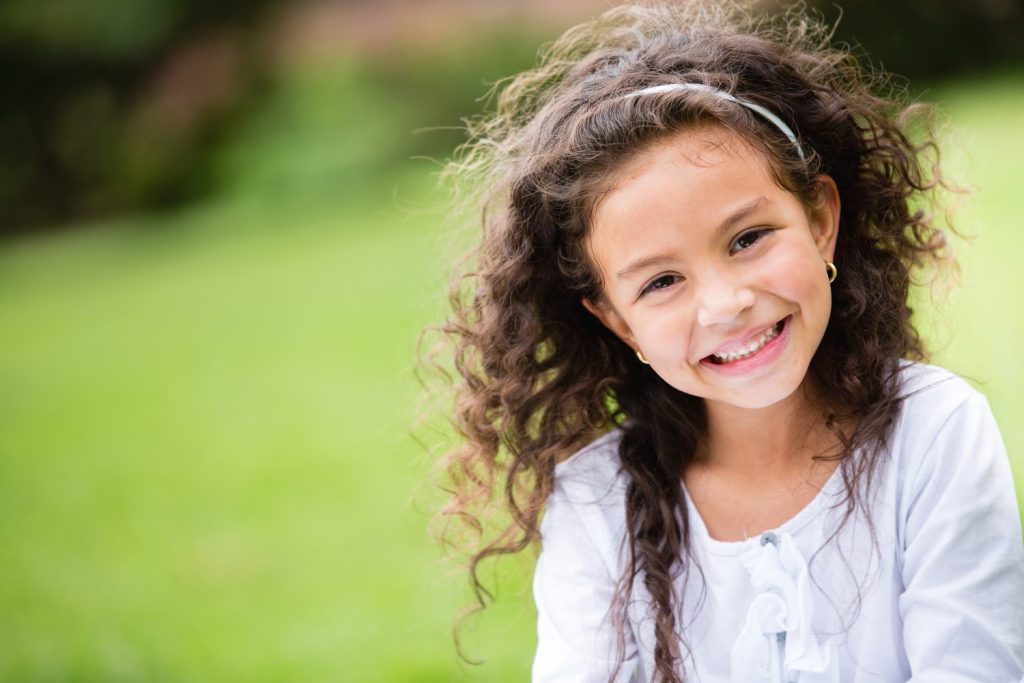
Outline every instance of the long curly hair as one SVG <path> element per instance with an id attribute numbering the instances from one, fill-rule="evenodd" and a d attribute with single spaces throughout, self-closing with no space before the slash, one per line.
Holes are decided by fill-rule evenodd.
<path id="1" fill-rule="evenodd" d="M 840 229 L 834 257 L 843 272 L 832 288 L 833 312 L 808 373 L 828 402 L 820 416 L 843 449 L 817 457 L 838 460 L 846 490 L 844 521 L 862 507 L 900 406 L 899 358 L 924 359 L 924 347 L 912 323 L 908 295 L 914 272 L 945 257 L 943 232 L 927 209 L 942 181 L 928 107 L 909 104 L 893 79 L 862 64 L 849 50 L 831 47 L 829 27 L 799 7 L 769 19 L 721 2 L 686 2 L 675 5 L 625 5 L 570 30 L 543 52 L 537 67 L 498 84 L 494 112 L 469 122 L 470 138 L 446 170 L 466 192 L 458 196 L 481 212 L 482 238 L 451 290 L 452 317 L 441 327 L 454 358 L 454 424 L 461 442 L 446 455 L 443 466 L 450 500 L 442 512 L 444 540 L 468 551 L 468 571 L 481 609 L 492 597 L 480 576 L 482 561 L 523 550 L 539 540 L 539 519 L 553 486 L 555 466 L 585 444 L 612 429 L 622 430 L 619 455 L 626 476 L 627 567 L 610 610 L 622 638 L 628 595 L 639 580 L 651 596 L 657 679 L 677 683 L 686 641 L 677 617 L 683 614 L 675 582 L 692 568 L 688 515 L 680 480 L 705 433 L 703 401 L 678 391 L 638 364 L 632 350 L 585 310 L 580 300 L 601 301 L 602 285 L 585 247 L 593 209 L 616 169 L 656 141 L 693 126 L 714 123 L 738 134 L 765 157 L 776 182 L 810 206 L 817 200 L 819 174 L 832 176 L 841 196 Z M 678 90 L 636 97 L 623 96 L 662 83 L 703 83 L 768 108 L 795 130 L 804 155 L 777 128 L 744 106 L 700 91 Z"/>

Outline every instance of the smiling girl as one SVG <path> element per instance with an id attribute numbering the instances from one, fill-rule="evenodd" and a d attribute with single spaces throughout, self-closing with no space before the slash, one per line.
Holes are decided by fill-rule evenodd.
<path id="1" fill-rule="evenodd" d="M 487 596 L 476 574 L 482 560 L 541 543 L 534 585 L 539 621 L 534 681 L 760 682 L 1024 681 L 1024 546 L 1008 460 L 986 400 L 960 378 L 926 363 L 907 301 L 912 272 L 941 260 L 944 235 L 921 207 L 942 184 L 926 153 L 935 147 L 917 107 L 886 97 L 886 80 L 829 46 L 825 29 L 799 13 L 760 23 L 741 11 L 691 3 L 676 7 L 623 6 L 570 31 L 546 51 L 540 66 L 503 84 L 495 114 L 476 123 L 453 173 L 484 182 L 483 236 L 472 272 L 457 281 L 448 331 L 461 377 L 455 419 L 465 443 L 447 457 L 454 495 L 446 513 L 485 532 L 497 506 L 509 521 L 474 546 L 469 569 L 479 596 Z"/>

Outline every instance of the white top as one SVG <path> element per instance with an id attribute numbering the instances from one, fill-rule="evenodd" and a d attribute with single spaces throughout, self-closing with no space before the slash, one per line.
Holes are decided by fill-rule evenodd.
<path id="1" fill-rule="evenodd" d="M 684 636 L 693 655 L 683 663 L 684 680 L 705 683 L 853 683 L 911 681 L 915 683 L 1024 683 L 1024 548 L 1019 511 L 1004 446 L 985 398 L 951 373 L 931 366 L 910 364 L 904 370 L 904 402 L 892 439 L 890 457 L 880 462 L 870 504 L 878 550 L 874 550 L 867 521 L 859 514 L 849 520 L 837 538 L 823 547 L 842 513 L 831 506 L 844 498 L 840 468 L 807 507 L 773 531 L 738 543 L 711 539 L 695 507 L 687 497 L 695 553 L 704 575 L 676 588 L 684 594 Z M 538 617 L 538 646 L 532 672 L 534 682 L 608 682 L 618 645 L 607 609 L 624 566 L 624 496 L 627 479 L 618 464 L 619 431 L 596 440 L 556 468 L 556 484 L 541 525 L 542 547 L 533 583 Z M 644 612 L 649 596 L 638 578 L 630 607 L 624 663 L 615 681 L 649 681 L 653 673 L 653 620 Z"/>

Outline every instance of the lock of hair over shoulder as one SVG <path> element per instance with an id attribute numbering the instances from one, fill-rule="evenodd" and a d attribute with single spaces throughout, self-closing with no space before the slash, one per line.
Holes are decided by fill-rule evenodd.
<path id="1" fill-rule="evenodd" d="M 864 64 L 849 49 L 832 46 L 830 26 L 800 7 L 764 18 L 738 5 L 702 1 L 618 6 L 568 32 L 543 50 L 536 67 L 495 85 L 492 111 L 468 123 L 469 139 L 446 168 L 458 201 L 478 218 L 479 240 L 451 287 L 452 315 L 441 328 L 455 369 L 453 420 L 460 442 L 446 453 L 442 467 L 451 498 L 441 514 L 444 538 L 466 552 L 469 571 L 481 608 L 490 597 L 477 572 L 486 558 L 519 552 L 537 541 L 544 504 L 552 490 L 557 463 L 612 428 L 623 430 L 618 452 L 628 479 L 627 518 L 630 570 L 619 585 L 622 595 L 641 574 L 655 602 L 658 640 L 663 646 L 658 668 L 669 673 L 674 656 L 671 577 L 687 548 L 684 498 L 677 481 L 698 446 L 706 423 L 701 401 L 666 384 L 580 303 L 602 299 L 602 281 L 586 246 L 594 211 L 618 169 L 656 142 L 694 127 L 712 125 L 734 133 L 761 156 L 774 182 L 810 207 L 820 200 L 820 176 L 832 177 L 842 200 L 835 256 L 841 275 L 832 286 L 832 313 L 807 375 L 827 400 L 823 418 L 845 447 L 839 458 L 851 513 L 861 504 L 856 483 L 869 476 L 891 429 L 898 402 L 897 362 L 926 356 L 912 319 L 907 295 L 916 274 L 947 258 L 944 236 L 930 209 L 944 186 L 928 106 L 910 103 L 894 79 Z M 699 87 L 657 87 L 693 83 Z"/>

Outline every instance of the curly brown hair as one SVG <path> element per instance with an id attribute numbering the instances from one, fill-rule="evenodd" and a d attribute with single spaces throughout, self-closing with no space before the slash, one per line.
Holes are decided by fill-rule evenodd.
<path id="1" fill-rule="evenodd" d="M 627 596 L 638 578 L 650 594 L 655 628 L 655 665 L 658 678 L 676 683 L 685 640 L 676 619 L 682 612 L 673 582 L 692 567 L 687 508 L 679 482 L 704 435 L 705 417 L 701 399 L 679 392 L 637 363 L 633 351 L 586 310 L 580 300 L 600 301 L 603 286 L 585 247 L 592 213 L 615 170 L 656 141 L 708 121 L 735 132 L 764 155 L 777 182 L 809 206 L 817 200 L 819 174 L 833 177 L 842 199 L 835 258 L 843 273 L 834 286 L 831 318 L 808 375 L 828 401 L 821 418 L 843 446 L 817 458 L 838 460 L 846 490 L 844 521 L 861 508 L 900 406 L 898 359 L 926 357 L 907 302 L 913 272 L 944 257 L 944 236 L 926 208 L 941 182 L 929 108 L 910 104 L 890 77 L 866 67 L 846 49 L 831 47 L 828 26 L 798 7 L 769 20 L 721 2 L 688 2 L 675 5 L 625 5 L 570 30 L 545 51 L 538 66 L 498 85 L 495 112 L 469 123 L 470 139 L 447 169 L 452 178 L 479 191 L 467 195 L 482 212 L 483 236 L 467 270 L 457 278 L 450 297 L 454 313 L 442 329 L 454 350 L 456 375 L 454 423 L 462 442 L 443 461 L 451 498 L 441 517 L 466 524 L 445 524 L 444 538 L 469 550 L 468 569 L 481 609 L 491 597 L 480 578 L 481 561 L 523 550 L 538 540 L 539 519 L 553 486 L 555 465 L 604 432 L 621 429 L 619 456 L 629 482 L 626 497 L 628 564 L 610 609 L 622 637 Z M 803 155 L 777 128 L 744 106 L 697 91 L 675 90 L 638 98 L 623 95 L 662 83 L 703 83 L 769 109 L 796 131 Z M 468 539 L 459 532 L 467 526 L 477 532 Z"/>

